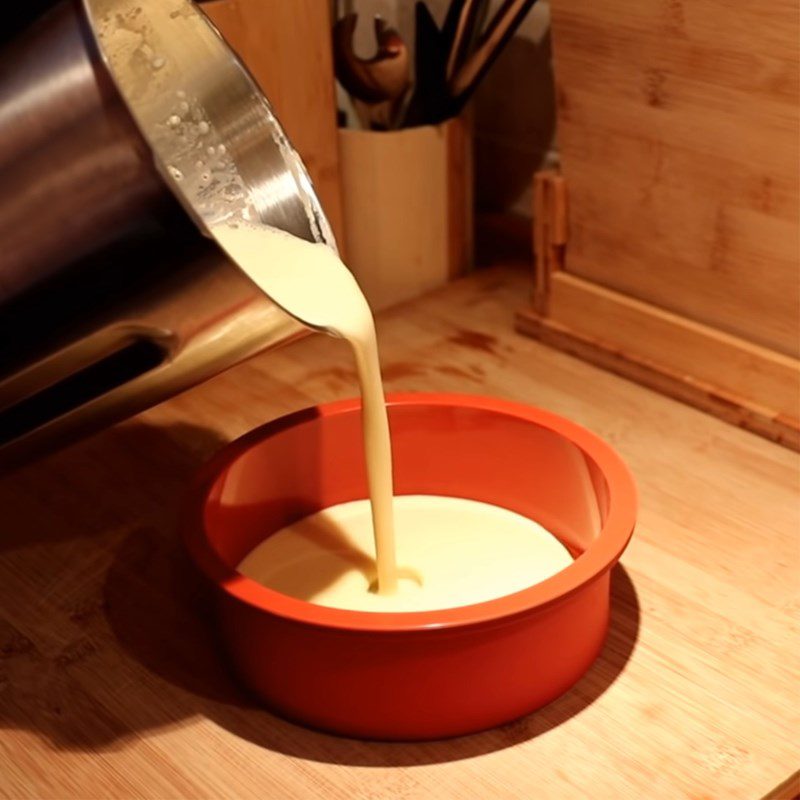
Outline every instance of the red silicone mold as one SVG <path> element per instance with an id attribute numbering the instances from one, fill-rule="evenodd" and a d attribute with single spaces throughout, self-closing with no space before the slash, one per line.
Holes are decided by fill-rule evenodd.
<path id="1" fill-rule="evenodd" d="M 201 472 L 184 517 L 184 534 L 193 559 L 217 589 L 220 625 L 233 663 L 242 680 L 278 714 L 314 727 L 363 738 L 408 740 L 438 738 L 475 732 L 523 716 L 559 696 L 585 672 L 601 649 L 609 620 L 609 572 L 630 540 L 636 517 L 636 491 L 632 477 L 617 453 L 594 434 L 554 414 L 524 405 L 482 397 L 434 394 L 398 394 L 388 396 L 396 494 L 435 494 L 469 498 L 505 507 L 538 521 L 558 537 L 577 558 L 569 567 L 535 586 L 494 600 L 446 610 L 391 614 L 332 609 L 282 595 L 239 574 L 234 567 L 262 539 L 299 518 L 327 506 L 367 496 L 358 399 L 337 402 L 301 411 L 267 424 L 225 447 Z"/>

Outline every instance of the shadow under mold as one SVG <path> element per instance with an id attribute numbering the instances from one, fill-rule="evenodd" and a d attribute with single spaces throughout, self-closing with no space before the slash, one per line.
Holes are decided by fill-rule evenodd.
<path id="1" fill-rule="evenodd" d="M 213 629 L 213 604 L 205 585 L 179 553 L 150 554 L 132 539 L 122 548 L 106 582 L 108 620 L 121 647 L 153 673 L 194 695 L 195 710 L 231 733 L 273 751 L 308 760 L 359 766 L 406 766 L 454 761 L 492 752 L 535 738 L 576 716 L 603 694 L 618 678 L 633 653 L 638 635 L 640 611 L 636 591 L 627 571 L 619 564 L 611 574 L 612 607 L 608 638 L 599 657 L 581 679 L 562 696 L 540 710 L 504 726 L 473 735 L 440 741 L 400 743 L 392 742 L 361 742 L 307 729 L 269 713 L 259 705 L 259 701 L 237 685 L 225 663 L 223 649 Z M 142 585 L 141 558 L 149 560 L 151 577 L 160 576 L 156 584 Z"/>
<path id="2" fill-rule="evenodd" d="M 69 750 L 115 748 L 140 733 L 206 718 L 234 735 L 274 751 L 307 760 L 363 766 L 402 766 L 454 761 L 502 749 L 541 735 L 579 714 L 605 692 L 620 675 L 635 649 L 641 614 L 635 588 L 625 568 L 618 564 L 611 576 L 612 607 L 608 639 L 598 659 L 571 690 L 541 710 L 502 727 L 474 735 L 442 741 L 407 743 L 364 743 L 309 730 L 270 714 L 236 684 L 227 668 L 212 623 L 214 615 L 208 586 L 189 563 L 175 529 L 178 507 L 195 469 L 223 442 L 213 432 L 185 425 L 158 428 L 138 422 L 112 429 L 77 447 L 82 458 L 95 459 L 110 469 L 125 469 L 131 488 L 129 495 L 103 496 L 96 484 L 72 487 L 94 505 L 95 525 L 129 514 L 132 503 L 144 503 L 143 524 L 126 531 L 115 544 L 109 568 L 98 587 L 93 620 L 86 621 L 96 652 L 78 653 L 74 663 L 56 664 L 32 651 L 23 638 L 0 631 L 11 645 L 0 644 L 3 656 L 16 657 L 30 690 L 0 696 L 0 725 L 37 731 L 55 747 Z M 81 691 L 71 694 L 75 714 L 42 713 L 42 688 L 57 666 L 70 687 Z M 57 518 L 51 518 L 48 534 L 58 541 L 66 535 Z M 97 657 L 104 670 L 96 693 L 93 686 Z M 82 680 L 72 681 L 69 669 L 89 669 Z M 79 712 L 101 717 L 89 726 Z M 128 690 L 114 690 L 115 681 L 127 681 Z M 60 456 L 47 469 L 58 470 Z M 60 621 L 55 617 L 48 624 L 57 629 Z"/>

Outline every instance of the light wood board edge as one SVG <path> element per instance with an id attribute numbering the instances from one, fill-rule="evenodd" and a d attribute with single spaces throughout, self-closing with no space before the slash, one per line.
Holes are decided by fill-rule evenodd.
<path id="1" fill-rule="evenodd" d="M 619 344 L 603 340 L 572 329 L 553 318 L 540 315 L 534 311 L 524 310 L 516 314 L 516 329 L 563 351 L 707 412 L 738 426 L 800 452 L 800 425 L 797 420 L 724 390 L 694 376 L 679 372 L 653 358 L 621 348 Z"/>
<path id="2" fill-rule="evenodd" d="M 798 800 L 800 797 L 800 769 L 763 797 L 761 800 Z"/>
<path id="3" fill-rule="evenodd" d="M 734 396 L 739 396 L 789 417 L 797 418 L 800 404 L 800 362 L 796 359 L 625 294 L 604 287 L 566 272 L 556 272 L 551 277 L 550 316 L 566 327 L 590 337 L 615 343 L 622 352 L 629 351 L 662 364 L 675 372 L 698 379 Z"/>

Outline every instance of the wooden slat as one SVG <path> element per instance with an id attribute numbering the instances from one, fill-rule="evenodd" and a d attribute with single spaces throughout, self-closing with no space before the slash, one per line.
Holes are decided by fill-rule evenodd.
<path id="1" fill-rule="evenodd" d="M 534 291 L 533 300 L 534 310 L 540 314 L 548 313 L 551 291 L 550 279 L 552 274 L 564 268 L 564 253 L 568 238 L 566 183 L 561 175 L 551 171 L 541 171 L 534 174 L 533 208 Z"/>
<path id="2" fill-rule="evenodd" d="M 757 398 L 762 404 L 788 416 L 797 415 L 800 396 L 800 362 L 659 309 L 562 272 L 552 276 L 553 286 L 553 313 L 564 325 L 600 338 L 610 329 L 623 350 L 627 349 L 658 359 L 674 369 L 702 379 L 730 393 Z"/>
<path id="3" fill-rule="evenodd" d="M 777 441 L 800 449 L 800 362 L 621 294 L 561 271 L 550 275 L 550 296 L 547 316 L 523 310 L 518 316 L 518 325 L 521 330 L 596 363 Z"/>

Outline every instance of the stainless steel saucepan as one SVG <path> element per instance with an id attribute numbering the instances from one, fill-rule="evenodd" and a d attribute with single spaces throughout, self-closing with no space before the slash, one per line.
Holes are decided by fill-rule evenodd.
<path id="1" fill-rule="evenodd" d="M 270 301 L 221 251 L 214 240 L 214 228 L 235 214 L 259 220 L 308 240 L 335 243 L 308 176 L 263 95 L 208 19 L 188 0 L 65 0 L 0 54 L 0 467 L 8 468 L 89 431 L 136 412 L 190 386 L 263 349 L 290 340 L 307 330 Z"/>

